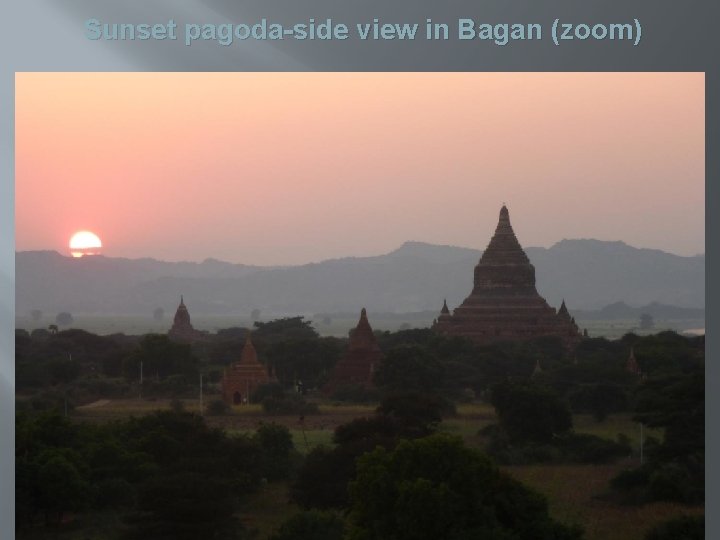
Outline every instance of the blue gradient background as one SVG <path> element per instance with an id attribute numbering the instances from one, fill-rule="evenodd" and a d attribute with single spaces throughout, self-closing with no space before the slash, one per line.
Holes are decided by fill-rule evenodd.
<path id="1" fill-rule="evenodd" d="M 23 0 L 4 5 L 0 43 L 0 255 L 0 539 L 13 538 L 14 524 L 14 195 L 14 72 L 24 71 L 528 71 L 706 71 L 706 201 L 707 381 L 719 381 L 720 368 L 713 362 L 718 348 L 718 290 L 711 285 L 718 241 L 717 220 L 711 205 L 719 199 L 718 179 L 720 64 L 716 51 L 720 49 L 717 27 L 720 22 L 720 5 L 716 2 L 689 2 L 661 0 L 624 1 L 528 0 L 453 1 L 447 3 L 423 0 L 349 1 L 325 0 L 147 0 L 143 1 L 75 0 Z M 253 22 L 263 17 L 287 24 L 313 17 L 320 20 L 329 17 L 348 24 L 369 21 L 375 16 L 394 22 L 422 22 L 427 18 L 450 23 L 463 16 L 487 22 L 540 22 L 547 30 L 555 16 L 566 22 L 605 23 L 641 20 L 644 38 L 637 48 L 626 43 L 575 41 L 556 48 L 547 34 L 542 42 L 515 42 L 501 48 L 486 42 L 429 42 L 422 40 L 403 42 L 317 41 L 243 42 L 231 47 L 220 47 L 211 42 L 184 47 L 181 42 L 94 42 L 84 39 L 83 22 L 90 17 L 107 22 L 164 22 L 173 17 L 180 26 L 186 22 Z M 708 391 L 707 440 L 707 538 L 718 537 L 719 521 L 713 511 L 718 506 L 718 459 L 717 394 Z"/>

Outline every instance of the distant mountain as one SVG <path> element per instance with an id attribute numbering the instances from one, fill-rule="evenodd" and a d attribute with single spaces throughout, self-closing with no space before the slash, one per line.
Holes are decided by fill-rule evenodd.
<path id="1" fill-rule="evenodd" d="M 472 249 L 407 242 L 395 251 L 381 256 L 337 259 L 299 266 L 279 267 L 262 267 L 233 264 L 210 259 L 200 263 L 159 261 L 152 259 L 127 259 L 98 256 L 75 259 L 52 252 L 17 252 L 16 257 L 16 308 L 18 317 L 38 308 L 48 313 L 63 311 L 91 314 L 148 314 L 158 306 L 172 312 L 183 293 L 192 314 L 247 315 L 254 308 L 260 308 L 265 315 L 304 314 L 323 312 L 356 312 L 362 305 L 375 312 L 399 313 L 439 310 L 445 297 L 452 309 L 460 303 L 472 289 L 473 268 L 482 253 Z M 549 248 L 527 248 L 526 252 L 536 268 L 538 289 L 551 305 L 558 306 L 564 297 L 571 310 L 595 310 L 616 302 L 643 306 L 654 303 L 690 308 L 704 308 L 705 256 L 683 257 L 656 250 L 634 248 L 623 243 L 592 240 L 564 240 Z"/>
<path id="2" fill-rule="evenodd" d="M 636 307 L 629 306 L 623 302 L 617 302 L 606 306 L 599 310 L 574 310 L 573 314 L 576 319 L 585 321 L 596 320 L 637 319 L 644 314 L 648 314 L 658 320 L 705 319 L 705 312 L 704 308 L 686 308 L 675 306 L 662 304 L 655 302 L 644 306 Z"/>

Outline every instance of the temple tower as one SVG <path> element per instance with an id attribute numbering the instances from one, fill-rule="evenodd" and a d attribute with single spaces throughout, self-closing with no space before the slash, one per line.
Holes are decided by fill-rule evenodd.
<path id="1" fill-rule="evenodd" d="M 180 303 L 176 311 L 171 329 L 169 330 L 168 335 L 174 341 L 189 343 L 196 340 L 201 337 L 202 333 L 194 329 L 191 323 L 190 316 L 182 295 L 181 297 Z"/>
<path id="2" fill-rule="evenodd" d="M 372 378 L 375 369 L 382 359 L 382 354 L 367 317 L 366 309 L 362 308 L 358 325 L 350 332 L 348 348 L 346 354 L 335 366 L 329 381 L 322 390 L 327 394 L 332 394 L 338 387 L 355 385 L 368 388 L 373 386 Z"/>
<path id="3" fill-rule="evenodd" d="M 516 237 L 511 225 L 508 208 L 503 205 L 495 232 L 474 270 L 474 284 L 472 292 L 452 314 L 442 312 L 433 326 L 434 330 L 443 335 L 468 337 L 478 344 L 507 340 L 524 340 L 544 336 L 558 336 L 568 348 L 574 346 L 580 339 L 579 329 L 570 315 L 564 301 L 557 313 L 537 292 L 534 266 L 530 262 Z"/>
<path id="4" fill-rule="evenodd" d="M 258 360 L 256 350 L 251 339 L 251 333 L 249 330 L 238 362 L 226 367 L 224 371 L 222 383 L 222 394 L 224 402 L 235 405 L 250 403 L 252 394 L 259 386 L 273 382 L 277 382 L 274 376 L 269 375 L 268 371 Z"/>

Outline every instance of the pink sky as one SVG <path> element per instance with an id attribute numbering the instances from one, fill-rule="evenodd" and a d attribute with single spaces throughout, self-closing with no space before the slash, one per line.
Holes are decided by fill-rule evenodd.
<path id="1" fill-rule="evenodd" d="M 53 249 L 67 254 L 70 235 L 84 228 L 102 237 L 105 255 L 198 261 L 208 257 L 252 264 L 294 264 L 345 256 L 362 256 L 388 252 L 408 239 L 483 249 L 495 228 L 499 207 L 506 201 L 517 236 L 524 246 L 549 246 L 564 238 L 598 238 L 690 255 L 704 252 L 704 74 L 692 73 L 503 74 L 487 73 L 215 73 L 33 73 L 16 75 L 16 241 L 18 250 Z"/>

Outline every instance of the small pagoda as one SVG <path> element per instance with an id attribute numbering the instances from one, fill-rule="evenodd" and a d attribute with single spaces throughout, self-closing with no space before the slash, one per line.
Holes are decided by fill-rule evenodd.
<path id="1" fill-rule="evenodd" d="M 182 294 L 181 296 L 180 303 L 177 309 L 174 317 L 173 324 L 168 333 L 169 338 L 174 341 L 184 343 L 190 343 L 203 337 L 203 333 L 197 330 L 192 326 L 189 313 L 184 301 Z"/>
<path id="2" fill-rule="evenodd" d="M 267 369 L 258 360 L 256 350 L 251 339 L 251 332 L 248 331 L 239 361 L 226 367 L 224 371 L 222 383 L 222 393 L 223 399 L 227 404 L 237 405 L 249 403 L 253 392 L 261 385 L 277 381 L 275 377 L 269 374 Z"/>
<path id="3" fill-rule="evenodd" d="M 337 362 L 328 382 L 323 389 L 324 393 L 331 394 L 340 387 L 347 386 L 360 386 L 366 388 L 373 387 L 373 372 L 382 360 L 383 356 L 367 317 L 366 309 L 362 308 L 358 325 L 350 331 L 348 348 L 344 357 Z"/>
<path id="4" fill-rule="evenodd" d="M 564 301 L 557 313 L 536 290 L 535 269 L 517 239 L 511 225 L 508 208 L 503 204 L 495 232 L 474 271 L 474 286 L 470 295 L 451 314 L 446 302 L 432 328 L 441 335 L 466 337 L 479 344 L 501 341 L 514 341 L 527 340 L 543 336 L 557 336 L 570 349 L 581 340 L 581 334 Z"/>

